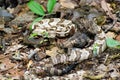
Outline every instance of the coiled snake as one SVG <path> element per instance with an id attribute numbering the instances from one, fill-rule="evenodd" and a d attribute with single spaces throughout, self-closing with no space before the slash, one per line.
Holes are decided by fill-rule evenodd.
<path id="1" fill-rule="evenodd" d="M 88 31 L 92 32 L 92 33 L 96 34 L 94 38 L 94 43 L 88 47 L 82 49 L 73 47 L 67 48 L 69 49 L 67 53 L 65 54 L 56 54 L 55 56 L 51 56 L 47 61 L 43 60 L 41 61 L 45 64 L 51 64 L 51 69 L 47 66 L 45 66 L 44 70 L 47 71 L 49 70 L 50 74 L 55 75 L 56 73 L 57 72 L 53 70 L 56 70 L 54 67 L 54 65 L 61 63 L 74 62 L 80 62 L 84 60 L 92 57 L 96 54 L 97 55 L 101 53 L 105 50 L 106 46 L 106 37 L 104 32 L 101 28 L 101 27 L 96 24 L 94 23 L 96 22 L 86 20 L 84 21 L 83 19 L 82 23 L 85 24 L 85 27 L 88 27 Z M 73 21 L 62 19 L 56 18 L 52 18 L 50 19 L 44 19 L 40 21 L 33 24 L 32 26 L 33 30 L 34 28 L 33 33 L 39 34 L 37 35 L 42 35 L 43 32 L 48 32 L 49 37 L 51 38 L 55 38 L 56 36 L 59 37 L 65 37 L 71 34 L 75 34 L 70 31 L 76 32 L 77 30 L 77 29 L 76 25 L 71 22 Z M 67 41 L 66 42 L 62 44 L 64 45 L 68 45 L 71 43 L 72 45 L 73 43 L 73 41 Z M 59 76 L 62 72 L 61 70 L 57 70 Z M 69 44 L 67 43 L 69 42 Z M 87 26 L 88 25 L 90 26 Z"/>

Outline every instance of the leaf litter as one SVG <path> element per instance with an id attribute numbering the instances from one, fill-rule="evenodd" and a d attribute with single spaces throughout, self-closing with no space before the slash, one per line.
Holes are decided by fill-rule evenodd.
<path id="1" fill-rule="evenodd" d="M 38 15 L 34 15 L 28 8 L 26 5 L 27 5 L 28 0 L 18 0 L 17 4 L 13 2 L 10 2 L 8 0 L 4 0 L 7 2 L 5 2 L 1 0 L 3 4 L 7 4 L 9 2 L 9 6 L 0 4 L 0 17 L 1 15 L 0 19 L 0 51 L 0 79 L 4 80 L 9 79 L 13 80 L 16 79 L 20 80 L 27 79 L 41 79 L 44 74 L 43 72 L 41 77 L 40 74 L 41 73 L 33 74 L 28 71 L 32 69 L 30 68 L 35 68 L 33 69 L 37 70 L 39 66 L 33 65 L 37 63 L 42 59 L 47 57 L 54 56 L 56 52 L 62 53 L 64 52 L 59 52 L 57 47 L 48 47 L 50 48 L 43 46 L 44 47 L 40 47 L 37 45 L 27 45 L 23 43 L 24 38 L 26 37 L 24 34 L 28 35 L 30 33 L 29 28 L 31 22 L 38 17 L 40 17 Z M 119 40 L 120 23 L 119 19 L 120 9 L 119 7 L 120 1 L 118 0 L 111 1 L 107 0 L 61 0 L 57 0 L 56 6 L 54 12 L 58 18 L 64 18 L 73 20 L 75 22 L 80 19 L 79 18 L 83 17 L 87 19 L 92 19 L 100 17 L 98 20 L 96 19 L 97 23 L 99 21 L 99 25 L 101 25 L 103 29 L 107 31 L 108 33 L 110 32 L 114 33 L 111 35 L 110 33 L 109 37 L 113 35 L 113 39 Z M 72 80 L 79 80 L 77 79 L 84 80 L 99 79 L 108 80 L 112 79 L 116 80 L 120 80 L 120 56 L 119 49 L 114 49 L 108 48 L 105 52 L 96 58 L 89 59 L 82 62 L 73 70 L 69 72 L 69 73 L 58 77 L 64 77 L 68 75 L 71 79 Z M 42 1 L 35 0 L 42 4 L 46 9 L 47 5 L 46 7 L 47 0 L 40 0 Z M 81 76 L 70 77 L 76 72 L 77 73 L 81 73 Z M 5 8 L 12 8 L 15 10 L 11 11 Z M 4 44 L 5 46 L 5 51 L 2 49 Z M 57 40 L 63 42 L 64 40 L 60 39 Z M 101 17 L 104 20 L 98 21 L 100 20 Z M 49 44 L 55 45 L 55 43 L 51 43 Z M 103 18 L 104 15 L 107 18 Z M 1 40 L 5 39 L 5 42 Z M 49 15 L 52 17 L 52 14 Z M 47 55 L 45 53 L 46 51 Z M 61 66 L 64 67 L 64 66 L 65 65 Z"/>

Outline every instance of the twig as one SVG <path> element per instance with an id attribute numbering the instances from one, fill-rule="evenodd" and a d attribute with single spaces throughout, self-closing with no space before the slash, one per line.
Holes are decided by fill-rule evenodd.
<path id="1" fill-rule="evenodd" d="M 104 65 L 107 61 L 109 56 L 109 54 L 107 54 L 104 61 Z"/>
<path id="2" fill-rule="evenodd" d="M 117 21 L 116 19 L 115 19 L 111 27 L 107 28 L 104 32 L 106 33 L 107 32 L 111 29 L 113 28 Z"/>
<path id="3" fill-rule="evenodd" d="M 104 77 L 106 73 L 102 73 L 104 74 L 95 75 L 97 76 L 84 75 L 84 77 L 89 79 L 92 80 L 96 80 L 100 79 Z"/>

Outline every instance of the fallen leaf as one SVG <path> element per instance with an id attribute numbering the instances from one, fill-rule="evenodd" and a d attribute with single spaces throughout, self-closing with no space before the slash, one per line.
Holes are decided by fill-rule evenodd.
<path id="1" fill-rule="evenodd" d="M 19 44 L 15 44 L 17 45 L 14 45 L 9 48 L 9 51 L 15 51 L 23 47 L 23 45 Z"/>
<path id="2" fill-rule="evenodd" d="M 115 38 L 116 36 L 117 35 L 113 32 L 110 32 L 110 31 L 106 33 L 106 36 L 110 38 Z"/>
<path id="3" fill-rule="evenodd" d="M 111 8 L 109 3 L 108 3 L 104 0 L 101 1 L 101 6 L 108 16 L 114 20 L 116 20 L 116 16 L 112 13 L 113 9 Z"/>
<path id="4" fill-rule="evenodd" d="M 61 3 L 62 7 L 73 9 L 78 5 L 70 0 L 60 0 L 60 5 Z"/>
<path id="5" fill-rule="evenodd" d="M 27 65 L 27 71 L 33 63 L 33 61 L 31 59 Z"/>
<path id="6" fill-rule="evenodd" d="M 55 55 L 63 53 L 63 50 L 62 50 L 57 47 L 54 47 L 50 50 L 46 50 L 46 54 L 52 57 L 52 56 L 56 56 Z"/>
<path id="7" fill-rule="evenodd" d="M 120 34 L 118 35 L 117 35 L 115 39 L 119 41 L 120 41 Z"/>
<path id="8" fill-rule="evenodd" d="M 111 63 L 111 64 L 108 65 L 108 70 L 112 72 L 109 72 L 111 78 L 114 79 L 118 77 L 119 78 L 120 78 L 120 74 L 118 70 L 115 65 Z"/>
<path id="9" fill-rule="evenodd" d="M 97 71 L 101 73 L 105 73 L 103 72 L 107 71 L 107 66 L 103 65 L 105 64 L 101 64 L 97 67 Z"/>
<path id="10" fill-rule="evenodd" d="M 0 74 L 4 73 L 5 71 L 6 74 L 10 74 L 11 78 L 12 77 L 22 76 L 24 71 L 20 71 L 16 66 L 19 64 L 12 63 L 10 59 L 8 58 L 12 55 L 8 55 L 0 54 L 0 63 L 1 61 L 0 66 Z M 4 80 L 2 79 L 1 78 L 0 76 L 0 79 L 1 80 Z M 5 75 L 4 74 L 4 76 L 5 76 Z M 8 80 L 8 79 L 7 78 L 7 80 Z"/>

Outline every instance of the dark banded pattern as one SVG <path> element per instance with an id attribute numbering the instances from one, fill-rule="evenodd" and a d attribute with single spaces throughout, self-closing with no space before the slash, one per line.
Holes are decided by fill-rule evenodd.
<path id="1" fill-rule="evenodd" d="M 56 18 L 52 18 L 50 19 L 44 19 L 40 21 L 33 24 L 32 26 L 33 32 L 31 33 L 36 33 L 41 36 L 42 36 L 43 31 L 44 32 L 47 32 L 49 36 L 49 38 L 55 38 L 56 36 L 59 37 L 65 37 L 69 35 L 72 29 L 76 30 L 74 29 L 76 29 L 75 24 L 72 23 L 72 21 L 63 19 Z"/>
<path id="2" fill-rule="evenodd" d="M 52 75 L 56 75 L 54 74 L 61 75 L 64 71 L 65 70 L 60 70 L 55 68 L 54 69 L 54 65 L 61 63 L 76 62 L 80 62 L 84 60 L 92 57 L 96 55 L 98 55 L 103 52 L 106 48 L 106 38 L 105 34 L 101 28 L 101 27 L 96 24 L 92 21 L 85 20 L 87 21 L 83 21 L 83 25 L 84 24 L 90 25 L 90 28 L 88 28 L 88 31 L 90 31 L 95 34 L 96 34 L 94 38 L 94 43 L 90 46 L 86 48 L 81 49 L 79 48 L 68 47 L 69 46 L 73 45 L 75 43 L 74 39 L 73 41 L 67 40 L 71 43 L 69 45 L 68 43 L 66 47 L 68 48 L 68 52 L 65 54 L 56 54 L 56 55 L 49 58 L 47 59 L 49 60 L 49 64 L 53 65 L 52 67 L 47 67 L 46 65 L 44 70 L 48 72 Z M 63 36 L 65 37 L 74 26 L 75 29 L 75 24 L 73 24 L 70 20 L 66 20 L 62 19 L 62 20 L 57 18 L 54 18 L 50 19 L 44 19 L 39 22 L 38 22 L 33 25 L 34 28 L 34 25 L 38 25 L 40 27 L 34 29 L 36 30 L 33 30 L 33 33 L 37 33 L 37 31 L 40 35 L 42 33 L 38 32 L 42 30 L 47 30 L 43 28 L 45 27 L 43 26 L 48 26 L 46 27 L 45 28 L 54 28 L 50 25 L 55 25 L 53 26 L 57 29 L 61 28 L 70 29 L 66 31 L 67 30 L 61 30 L 61 32 L 57 32 L 57 30 L 53 30 L 54 35 L 55 35 L 54 38 L 56 35 L 57 34 L 59 34 L 60 37 L 64 37 Z M 47 64 L 48 62 L 46 63 L 47 62 L 43 60 L 42 62 L 45 64 Z M 67 41 L 66 41 L 65 43 L 67 43 Z M 39 24 L 42 23 L 44 24 Z M 62 27 L 60 26 L 63 25 Z M 50 30 L 52 29 L 48 29 Z M 65 45 L 67 44 L 63 44 Z M 75 75 L 77 75 L 76 73 Z M 64 32 L 65 31 L 67 32 Z"/>

